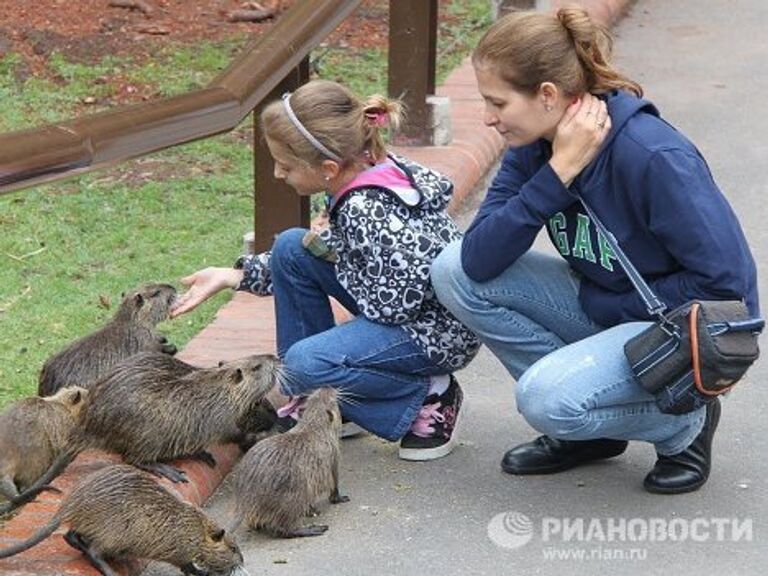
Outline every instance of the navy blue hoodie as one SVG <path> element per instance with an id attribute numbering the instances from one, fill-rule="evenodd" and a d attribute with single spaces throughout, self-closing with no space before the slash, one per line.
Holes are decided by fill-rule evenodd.
<path id="1" fill-rule="evenodd" d="M 548 164 L 551 154 L 550 142 L 543 140 L 508 151 L 484 201 L 462 242 L 462 268 L 471 279 L 482 282 L 495 278 L 530 248 L 540 228 L 545 226 L 557 250 L 581 276 L 579 299 L 583 309 L 597 324 L 607 327 L 626 321 L 649 319 L 645 306 L 576 195 L 580 195 L 602 221 L 661 300 L 672 309 L 692 299 L 744 299 L 753 315 L 759 315 L 756 267 L 738 220 L 714 181 L 705 160 L 691 142 L 660 118 L 652 103 L 620 91 L 604 96 L 612 122 L 612 129 L 595 160 L 566 188 Z"/>

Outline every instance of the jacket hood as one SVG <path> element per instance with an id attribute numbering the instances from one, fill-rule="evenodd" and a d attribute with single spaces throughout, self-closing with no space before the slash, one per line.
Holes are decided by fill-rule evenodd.
<path id="1" fill-rule="evenodd" d="M 607 105 L 612 124 L 611 130 L 603 146 L 608 147 L 629 120 L 635 115 L 641 112 L 650 114 L 660 118 L 659 110 L 649 101 L 644 99 L 622 91 L 614 91 L 607 94 L 603 97 Z"/>
<path id="2" fill-rule="evenodd" d="M 578 179 L 579 181 L 589 180 L 600 164 L 600 157 L 613 145 L 614 141 L 632 118 L 640 114 L 649 114 L 660 119 L 660 113 L 652 102 L 623 91 L 612 91 L 599 97 L 606 102 L 611 122 L 611 129 L 597 156 L 583 172 Z"/>
<path id="3" fill-rule="evenodd" d="M 364 189 L 379 189 L 393 195 L 401 202 L 410 208 L 426 212 L 437 212 L 445 209 L 453 193 L 453 184 L 448 178 L 434 171 L 395 154 L 389 153 L 387 165 L 377 165 L 374 169 L 364 172 L 357 176 L 350 186 L 329 201 L 329 210 L 333 213 L 345 200 L 351 191 Z"/>

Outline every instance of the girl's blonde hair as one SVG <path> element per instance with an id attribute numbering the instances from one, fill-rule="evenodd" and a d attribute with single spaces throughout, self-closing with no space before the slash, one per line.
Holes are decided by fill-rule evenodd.
<path id="1" fill-rule="evenodd" d="M 479 68 L 490 68 L 519 92 L 534 96 L 543 82 L 551 82 L 558 86 L 569 98 L 587 92 L 599 95 L 616 89 L 629 91 L 640 97 L 643 92 L 639 84 L 616 71 L 608 62 L 612 50 L 613 40 L 607 29 L 591 20 L 586 10 L 578 7 L 566 7 L 558 10 L 556 14 L 529 11 L 513 12 L 495 22 L 484 35 L 472 55 L 473 64 Z"/>
<path id="2" fill-rule="evenodd" d="M 326 80 L 313 80 L 303 85 L 290 95 L 289 105 L 295 117 L 322 147 L 317 147 L 300 131 L 290 117 L 284 101 L 276 101 L 266 106 L 261 115 L 261 126 L 267 140 L 281 145 L 297 160 L 308 165 L 316 165 L 330 157 L 320 150 L 323 146 L 346 165 L 356 160 L 369 159 L 375 162 L 386 158 L 386 148 L 382 132 L 387 125 L 396 130 L 403 118 L 403 108 L 400 102 L 380 95 L 373 95 L 364 102 L 357 98 L 349 89 L 338 83 Z"/>

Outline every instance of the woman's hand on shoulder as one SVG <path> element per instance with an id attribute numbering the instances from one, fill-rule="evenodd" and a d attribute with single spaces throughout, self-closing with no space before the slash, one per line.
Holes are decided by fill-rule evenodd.
<path id="1" fill-rule="evenodd" d="M 181 283 L 189 288 L 185 293 L 179 296 L 171 312 L 171 317 L 176 317 L 193 309 L 209 298 L 225 288 L 237 288 L 243 278 L 243 273 L 241 269 L 209 267 L 181 279 Z"/>
<path id="2" fill-rule="evenodd" d="M 606 103 L 592 94 L 587 94 L 568 107 L 557 127 L 552 145 L 553 151 L 549 164 L 565 185 L 569 186 L 578 175 L 597 155 L 599 150 L 611 128 L 611 120 L 608 114 Z"/>

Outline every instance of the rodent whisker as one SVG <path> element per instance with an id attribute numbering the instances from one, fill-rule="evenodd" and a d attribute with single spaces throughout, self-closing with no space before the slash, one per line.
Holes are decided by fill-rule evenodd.
<path id="1" fill-rule="evenodd" d="M 356 400 L 347 397 L 339 396 L 338 399 L 338 403 L 340 404 L 344 404 L 352 406 L 362 406 L 362 403 Z"/>
<path id="2" fill-rule="evenodd" d="M 352 406 L 362 406 L 361 402 L 357 401 L 354 397 L 361 398 L 362 396 L 361 394 L 353 393 L 349 388 L 341 387 L 336 388 L 337 399 L 340 404 L 346 404 Z"/>

